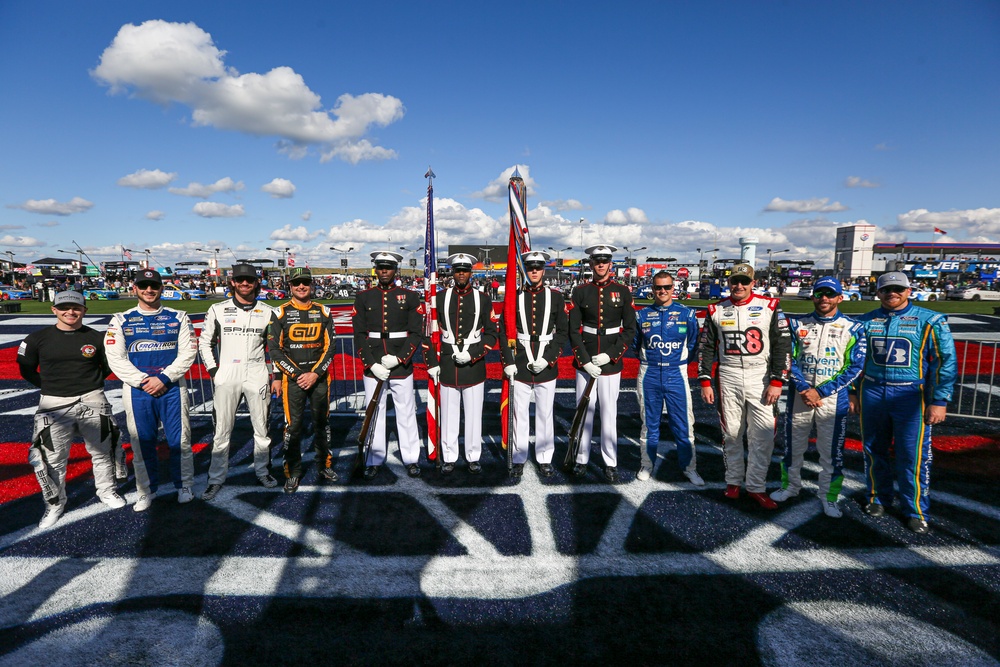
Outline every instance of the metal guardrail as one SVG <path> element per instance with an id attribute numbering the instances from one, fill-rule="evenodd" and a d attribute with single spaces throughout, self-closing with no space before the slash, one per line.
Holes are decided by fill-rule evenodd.
<path id="1" fill-rule="evenodd" d="M 952 402 L 948 406 L 948 417 L 971 418 L 992 421 L 1000 421 L 1000 387 L 997 383 L 1000 363 L 1000 341 L 991 341 L 957 340 L 956 344 L 958 361 L 958 377 Z"/>

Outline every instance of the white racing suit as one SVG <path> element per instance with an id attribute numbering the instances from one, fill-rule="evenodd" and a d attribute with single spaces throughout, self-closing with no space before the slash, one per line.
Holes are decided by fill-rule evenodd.
<path id="1" fill-rule="evenodd" d="M 213 379 L 213 408 L 215 419 L 215 430 L 208 484 L 224 484 L 228 473 L 230 440 L 237 410 L 241 397 L 245 398 L 253 430 L 254 454 L 254 468 L 257 476 L 269 475 L 270 453 L 270 439 L 268 435 L 268 418 L 270 403 L 270 370 L 265 355 L 267 332 L 273 311 L 271 307 L 258 301 L 246 308 L 232 299 L 212 305 L 206 315 L 199 342 L 199 350 L 204 364 Z"/>
<path id="2" fill-rule="evenodd" d="M 66 503 L 66 475 L 70 448 L 76 433 L 81 434 L 91 458 L 97 496 L 103 498 L 116 492 L 112 451 L 117 447 L 119 430 L 102 388 L 74 397 L 42 395 L 34 419 L 34 432 L 29 453 L 29 462 L 33 467 L 45 501 L 52 505 Z"/>
<path id="3" fill-rule="evenodd" d="M 753 493 L 765 493 L 767 472 L 773 451 L 776 426 L 776 407 L 764 404 L 763 395 L 768 385 L 782 387 L 788 377 L 791 353 L 791 341 L 787 321 L 779 306 L 779 300 L 752 294 L 747 300 L 737 303 L 728 298 L 709 306 L 699 345 L 699 381 L 703 387 L 711 386 L 713 365 L 718 362 L 715 380 L 715 400 L 721 424 L 727 485 L 739 485 L 745 482 L 746 490 Z M 747 458 L 745 463 L 742 444 L 745 433 L 748 445 Z"/>
<path id="4" fill-rule="evenodd" d="M 827 319 L 814 313 L 798 318 L 789 318 L 793 346 L 792 377 L 786 412 L 785 435 L 785 452 L 781 466 L 783 488 L 795 496 L 801 488 L 801 469 L 812 425 L 816 425 L 816 444 L 821 466 L 818 483 L 820 499 L 836 503 L 843 482 L 842 465 L 846 426 L 849 411 L 848 388 L 863 370 L 866 356 L 866 339 L 863 325 L 839 313 Z M 822 405 L 814 410 L 805 404 L 800 393 L 815 388 L 822 400 Z"/>

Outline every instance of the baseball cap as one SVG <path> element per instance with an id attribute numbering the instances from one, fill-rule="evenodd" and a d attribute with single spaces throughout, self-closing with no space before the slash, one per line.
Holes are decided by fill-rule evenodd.
<path id="1" fill-rule="evenodd" d="M 144 283 L 153 283 L 159 286 L 162 286 L 162 278 L 158 271 L 150 269 L 146 269 L 137 273 L 134 280 L 135 284 Z"/>
<path id="2" fill-rule="evenodd" d="M 882 275 L 878 278 L 876 290 L 881 290 L 886 287 L 895 286 L 906 288 L 910 287 L 909 281 L 906 275 L 900 272 L 890 272 Z"/>
<path id="3" fill-rule="evenodd" d="M 827 276 L 819 279 L 814 283 L 813 289 L 813 293 L 821 289 L 828 289 L 834 291 L 838 296 L 843 294 L 842 286 L 839 280 L 833 277 Z"/>
<path id="4" fill-rule="evenodd" d="M 53 304 L 55 307 L 62 306 L 74 305 L 86 307 L 86 303 L 83 294 L 77 291 L 69 290 L 57 293 L 54 298 Z"/>
<path id="5" fill-rule="evenodd" d="M 307 267 L 295 267 L 289 270 L 288 279 L 289 283 L 302 280 L 311 280 L 312 278 L 310 269 Z"/>
<path id="6" fill-rule="evenodd" d="M 251 278 L 255 279 L 259 277 L 254 266 L 244 263 L 240 263 L 233 266 L 232 273 L 232 279 L 247 278 Z"/>
<path id="7" fill-rule="evenodd" d="M 730 279 L 738 276 L 742 276 L 754 280 L 754 269 L 750 264 L 744 263 L 735 264 L 731 271 Z"/>

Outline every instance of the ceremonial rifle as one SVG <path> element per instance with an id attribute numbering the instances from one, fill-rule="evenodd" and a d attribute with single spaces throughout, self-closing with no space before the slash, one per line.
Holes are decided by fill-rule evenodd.
<path id="1" fill-rule="evenodd" d="M 581 440 L 581 435 L 585 422 L 586 416 L 591 398 L 591 394 L 597 378 L 591 376 L 588 380 L 583 393 L 575 411 L 568 438 L 568 448 L 564 463 L 565 469 L 571 469 L 574 464 L 580 448 Z"/>
<path id="2" fill-rule="evenodd" d="M 366 409 L 364 419 L 358 439 L 358 454 L 355 461 L 353 473 L 357 474 L 359 470 L 363 472 L 367 464 L 375 432 L 375 424 L 378 414 L 381 395 L 384 387 L 385 381 L 378 379 L 373 395 Z"/>

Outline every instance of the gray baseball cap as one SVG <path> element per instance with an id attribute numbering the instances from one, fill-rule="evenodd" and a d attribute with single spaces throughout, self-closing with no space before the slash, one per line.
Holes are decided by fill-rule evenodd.
<path id="1" fill-rule="evenodd" d="M 77 291 L 69 290 L 57 293 L 54 298 L 53 305 L 56 307 L 63 305 L 74 305 L 86 307 L 86 303 L 83 294 Z"/>
<path id="2" fill-rule="evenodd" d="M 878 278 L 877 285 L 877 290 L 880 290 L 886 287 L 895 286 L 906 288 L 910 288 L 910 284 L 906 274 L 899 272 L 890 272 L 882 275 Z"/>

